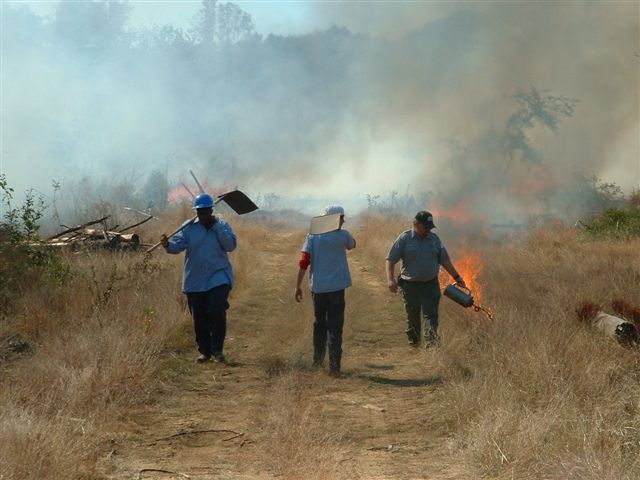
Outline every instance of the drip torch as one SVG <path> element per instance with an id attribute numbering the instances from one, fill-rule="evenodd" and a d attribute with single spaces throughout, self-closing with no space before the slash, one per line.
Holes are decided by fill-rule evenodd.
<path id="1" fill-rule="evenodd" d="M 475 312 L 483 311 L 489 320 L 493 320 L 493 315 L 490 309 L 481 306 L 476 304 L 472 294 L 471 290 L 465 287 L 461 287 L 455 284 L 449 284 L 444 290 L 443 294 L 465 308 L 472 307 Z"/>

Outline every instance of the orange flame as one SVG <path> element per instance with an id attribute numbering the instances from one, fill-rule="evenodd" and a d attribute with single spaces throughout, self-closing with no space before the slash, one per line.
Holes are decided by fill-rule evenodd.
<path id="1" fill-rule="evenodd" d="M 191 196 L 186 190 L 183 186 L 179 186 L 170 190 L 168 194 L 168 200 L 169 204 L 173 204 L 178 203 L 184 200 L 191 201 Z"/>
<path id="2" fill-rule="evenodd" d="M 463 199 L 458 201 L 455 205 L 445 208 L 437 204 L 432 207 L 432 213 L 434 217 L 434 222 L 438 222 L 439 219 L 446 219 L 458 223 L 467 223 L 474 219 L 472 210 L 466 207 L 466 201 Z"/>
<path id="3" fill-rule="evenodd" d="M 168 198 L 169 204 L 174 204 L 185 200 L 191 202 L 192 199 L 189 193 L 182 184 L 170 190 L 168 194 Z M 205 192 L 215 197 L 230 190 L 224 186 L 214 188 L 205 180 L 201 181 Z M 187 184 L 190 191 L 196 195 L 200 192 L 197 186 L 191 186 Z"/>
<path id="4" fill-rule="evenodd" d="M 484 266 L 482 259 L 481 253 L 477 250 L 466 248 L 460 248 L 461 255 L 452 256 L 452 260 L 455 267 L 464 280 L 467 286 L 471 291 L 477 305 L 482 294 L 480 279 Z M 474 213 L 473 209 L 469 207 L 470 201 L 465 198 L 461 198 L 455 204 L 445 207 L 438 204 L 430 206 L 432 212 L 434 217 L 434 222 L 438 225 L 439 220 L 444 219 L 449 221 L 456 225 L 470 224 L 475 220 L 479 219 L 478 215 Z M 440 272 L 440 283 L 443 285 L 454 282 L 446 271 L 443 268 Z"/>
<path id="5" fill-rule="evenodd" d="M 454 260 L 454 264 L 458 272 L 462 277 L 473 296 L 477 305 L 482 297 L 482 287 L 480 281 L 481 276 L 483 272 L 484 266 L 480 252 L 473 250 L 465 250 L 463 254 Z M 452 283 L 453 281 L 447 272 L 441 269 L 440 274 L 440 280 L 442 285 Z"/>

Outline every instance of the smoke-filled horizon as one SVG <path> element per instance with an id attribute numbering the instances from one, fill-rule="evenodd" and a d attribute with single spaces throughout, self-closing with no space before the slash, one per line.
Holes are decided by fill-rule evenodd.
<path id="1" fill-rule="evenodd" d="M 128 4 L 116 2 L 59 3 L 52 18 L 42 18 L 23 6 L 2 3 L 2 172 L 17 189 L 33 187 L 46 192 L 53 179 L 64 184 L 87 176 L 97 182 L 141 184 L 155 170 L 166 174 L 171 185 L 180 185 L 192 168 L 211 185 L 222 188 L 238 186 L 255 196 L 307 201 L 320 207 L 330 199 L 362 206 L 375 195 L 393 199 L 392 191 L 419 201 L 411 205 L 434 209 L 459 208 L 499 221 L 552 212 L 561 215 L 580 210 L 581 191 L 576 179 L 595 176 L 629 191 L 640 186 L 639 17 L 636 3 L 484 4 L 348 4 L 312 4 L 314 15 L 343 19 L 333 28 L 295 36 L 256 35 L 252 18 L 238 6 L 205 1 L 188 27 L 131 27 Z"/>

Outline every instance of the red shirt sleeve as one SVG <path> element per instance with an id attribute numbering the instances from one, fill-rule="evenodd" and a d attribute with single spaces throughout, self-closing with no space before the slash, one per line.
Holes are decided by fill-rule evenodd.
<path id="1" fill-rule="evenodd" d="M 299 261 L 299 267 L 304 270 L 306 270 L 310 264 L 311 262 L 310 254 L 307 252 L 301 252 L 300 258 Z"/>

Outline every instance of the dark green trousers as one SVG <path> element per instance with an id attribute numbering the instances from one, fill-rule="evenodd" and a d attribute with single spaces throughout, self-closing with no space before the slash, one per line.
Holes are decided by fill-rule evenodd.
<path id="1" fill-rule="evenodd" d="M 437 340 L 439 302 L 441 297 L 441 293 L 438 278 L 427 282 L 411 282 L 404 280 L 401 283 L 403 297 L 407 318 L 406 332 L 408 339 L 411 344 L 419 344 L 421 337 L 421 312 L 424 319 L 424 328 L 425 344 L 435 343 Z"/>

